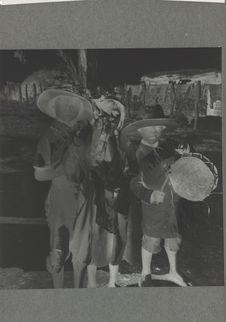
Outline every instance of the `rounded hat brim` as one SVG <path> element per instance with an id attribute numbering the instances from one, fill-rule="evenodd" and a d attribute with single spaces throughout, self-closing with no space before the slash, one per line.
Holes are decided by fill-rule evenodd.
<path id="1" fill-rule="evenodd" d="M 54 109 L 54 99 L 55 101 L 58 96 L 67 98 L 67 101 L 70 96 L 73 100 L 75 98 L 79 100 L 82 104 L 82 108 L 77 117 L 73 120 L 70 122 L 75 123 L 79 120 L 90 119 L 90 121 L 93 117 L 93 111 L 91 103 L 85 98 L 77 94 L 65 90 L 57 89 L 47 89 L 39 95 L 37 102 L 37 106 L 41 112 L 55 119 L 57 118 Z"/>
<path id="2" fill-rule="evenodd" d="M 123 108 L 123 104 L 118 101 L 114 99 L 109 98 L 105 98 L 101 99 L 94 99 L 94 101 L 97 107 L 101 110 L 108 114 L 111 114 L 114 108 L 119 108 L 119 110 L 122 106 Z"/>
<path id="3" fill-rule="evenodd" d="M 138 130 L 145 127 L 158 126 L 165 126 L 163 133 L 166 133 L 170 131 L 179 127 L 178 122 L 174 119 L 160 118 L 162 119 L 147 119 L 136 121 L 128 125 L 122 129 L 120 136 L 120 147 L 125 151 L 127 151 L 128 147 L 131 143 L 133 141 L 141 141 L 142 137 L 139 131 Z"/>

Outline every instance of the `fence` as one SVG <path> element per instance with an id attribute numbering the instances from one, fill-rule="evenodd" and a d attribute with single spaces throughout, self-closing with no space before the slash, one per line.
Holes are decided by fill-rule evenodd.
<path id="1" fill-rule="evenodd" d="M 121 88 L 121 97 L 127 107 L 129 118 L 141 118 L 145 117 L 145 112 L 143 107 L 146 105 L 160 104 L 163 108 L 164 114 L 171 117 L 183 115 L 187 119 L 189 124 L 193 120 L 197 120 L 198 117 L 209 115 L 214 115 L 221 116 L 221 112 L 222 90 L 221 85 L 213 85 L 197 83 L 198 84 L 169 84 L 145 86 L 145 84 L 127 85 Z"/>
<path id="2" fill-rule="evenodd" d="M 47 222 L 45 218 L 35 218 L 17 217 L 0 217 L 0 224 L 17 224 L 28 225 L 47 225 Z"/>
<path id="3" fill-rule="evenodd" d="M 197 94 L 197 87 L 192 84 L 182 84 L 178 85 L 170 84 L 156 85 L 148 86 L 143 83 L 135 85 L 125 85 L 118 87 L 119 91 L 119 96 L 127 108 L 127 115 L 129 119 L 138 117 L 143 119 L 145 112 L 143 108 L 146 105 L 160 104 L 163 108 L 164 112 L 166 116 L 184 115 L 187 119 L 189 123 L 198 116 L 212 115 L 216 115 L 215 109 L 217 109 L 217 115 L 221 115 L 221 85 L 208 85 L 202 84 Z M 8 82 L 0 88 L 0 97 L 7 101 L 16 101 L 20 103 L 36 103 L 37 98 L 48 86 L 40 82 L 20 83 Z"/>
<path id="4" fill-rule="evenodd" d="M 38 96 L 45 89 L 41 83 L 30 83 L 30 84 L 8 82 L 0 88 L 0 97 L 7 101 L 16 101 L 20 103 L 35 103 Z"/>

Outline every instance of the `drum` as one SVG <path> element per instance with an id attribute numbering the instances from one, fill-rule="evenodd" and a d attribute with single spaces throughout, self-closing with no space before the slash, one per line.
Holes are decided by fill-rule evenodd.
<path id="1" fill-rule="evenodd" d="M 190 153 L 178 159 L 174 164 L 171 165 L 170 171 L 168 175 L 172 186 L 175 192 L 181 197 L 191 201 L 202 201 L 210 195 L 212 191 L 216 189 L 218 182 L 218 173 L 217 169 L 213 163 L 206 157 L 198 153 Z"/>

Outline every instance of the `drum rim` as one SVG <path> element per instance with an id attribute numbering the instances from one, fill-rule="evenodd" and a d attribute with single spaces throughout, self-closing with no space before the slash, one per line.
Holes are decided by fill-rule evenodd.
<path id="1" fill-rule="evenodd" d="M 208 168 L 209 172 L 212 174 L 213 178 L 213 183 L 209 190 L 210 190 L 210 193 L 204 195 L 206 196 L 201 200 L 207 199 L 206 198 L 216 189 L 218 182 L 219 177 L 218 175 L 218 171 L 215 165 L 211 162 L 209 158 L 204 155 L 200 153 L 187 153 L 187 154 L 183 156 L 174 162 L 174 164 L 185 158 L 190 158 L 197 159 L 204 163 L 205 167 Z M 184 194 L 182 195 L 180 195 L 176 190 L 175 192 L 174 183 L 172 183 L 172 178 L 169 172 L 169 179 L 171 183 L 172 187 L 176 194 L 185 199 L 192 201 L 201 201 L 200 198 L 190 197 L 189 199 L 188 197 L 186 198 Z M 203 161 L 205 160 L 206 162 Z"/>
<path id="2" fill-rule="evenodd" d="M 207 164 L 210 165 L 210 170 L 213 174 L 214 178 L 214 183 L 212 191 L 215 190 L 218 184 L 219 178 L 218 170 L 214 163 L 206 156 L 205 155 L 198 152 L 190 152 L 189 155 L 195 157 L 199 158 L 200 157 L 201 157 L 200 159 L 207 165 Z M 202 160 L 203 158 L 206 162 L 206 163 Z"/>

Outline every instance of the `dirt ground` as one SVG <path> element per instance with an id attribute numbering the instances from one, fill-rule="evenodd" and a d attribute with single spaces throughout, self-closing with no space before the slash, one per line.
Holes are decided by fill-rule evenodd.
<path id="1" fill-rule="evenodd" d="M 53 287 L 51 276 L 48 272 L 43 271 L 31 272 L 25 272 L 21 269 L 17 268 L 10 268 L 6 269 L 0 269 L 0 289 L 49 289 Z M 132 286 L 138 284 L 139 274 L 119 274 L 118 282 L 121 287 Z M 97 288 L 103 287 L 107 287 L 108 277 L 108 273 L 102 270 L 98 270 L 97 275 Z M 73 273 L 70 271 L 65 272 L 65 273 L 65 278 L 64 282 L 65 284 L 65 288 L 73 288 Z"/>

